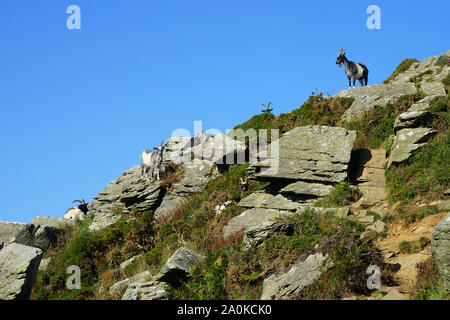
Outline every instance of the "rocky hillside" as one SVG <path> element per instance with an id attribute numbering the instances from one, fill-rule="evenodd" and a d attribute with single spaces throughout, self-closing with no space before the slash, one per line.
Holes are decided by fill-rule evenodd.
<path id="1" fill-rule="evenodd" d="M 278 117 L 268 111 L 257 115 L 234 129 L 278 129 L 279 137 L 269 136 L 268 152 L 259 150 L 254 158 L 248 158 L 254 145 L 245 140 L 237 141 L 232 134 L 212 135 L 202 132 L 193 138 L 168 138 L 163 156 L 168 169 L 159 182 L 141 177 L 140 166 L 132 167 L 107 185 L 88 206 L 86 218 L 80 221 L 49 217 L 37 217 L 29 224 L 0 222 L 0 299 L 113 299 L 136 300 L 183 299 L 448 299 L 450 290 L 450 189 L 450 142 L 449 121 L 450 51 L 424 60 L 406 59 L 383 84 L 345 90 L 334 96 L 315 93 L 301 107 Z M 74 288 L 67 285 L 69 266 L 79 266 L 81 284 Z M 381 285 L 367 286 L 369 265 L 378 268 L 381 274 Z M 244 159 L 245 164 L 227 165 L 225 159 Z M 244 188 L 241 181 L 248 181 Z"/>

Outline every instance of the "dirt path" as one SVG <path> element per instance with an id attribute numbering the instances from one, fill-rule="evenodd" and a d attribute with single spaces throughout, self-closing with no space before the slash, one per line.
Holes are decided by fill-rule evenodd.
<path id="1" fill-rule="evenodd" d="M 379 291 L 384 294 L 374 292 L 371 297 L 346 297 L 352 299 L 369 299 L 402 300 L 410 299 L 417 280 L 416 263 L 427 260 L 431 255 L 431 247 L 429 243 L 423 246 L 423 248 L 412 254 L 399 252 L 399 244 L 404 241 L 415 241 L 422 237 L 431 240 L 431 233 L 433 229 L 444 217 L 445 213 L 425 217 L 420 221 L 406 226 L 403 221 L 396 219 L 384 226 L 384 235 L 373 241 L 382 253 L 386 270 L 381 265 L 382 273 L 389 273 L 394 281 L 388 285 L 383 285 Z M 367 212 L 373 212 L 382 218 L 387 215 L 395 217 L 397 212 L 388 204 L 386 198 L 387 194 L 385 182 L 385 167 L 387 162 L 385 150 L 369 150 L 361 154 L 357 180 L 357 185 L 362 194 L 362 198 L 351 206 L 350 208 L 361 222 L 368 221 Z M 372 228 L 371 224 L 368 228 Z"/>

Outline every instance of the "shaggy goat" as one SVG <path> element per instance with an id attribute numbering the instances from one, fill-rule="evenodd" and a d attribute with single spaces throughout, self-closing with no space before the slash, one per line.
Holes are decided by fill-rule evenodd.
<path id="1" fill-rule="evenodd" d="M 154 150 L 144 150 L 141 155 L 141 173 L 144 178 L 148 178 L 149 174 L 149 171 L 151 171 L 150 177 L 153 180 L 156 168 L 157 181 L 160 180 L 160 173 L 163 161 L 163 153 L 166 145 L 163 146 L 163 140 L 160 145 L 154 148 Z"/>
<path id="2" fill-rule="evenodd" d="M 67 210 L 64 216 L 65 219 L 78 220 L 84 220 L 86 213 L 87 215 L 88 210 L 87 205 L 88 207 L 88 203 L 87 202 L 86 204 L 84 200 L 74 200 L 72 203 L 78 202 L 80 204 L 76 207 L 74 207 Z"/>
<path id="3" fill-rule="evenodd" d="M 349 88 L 352 88 L 351 80 L 353 77 L 353 88 L 355 85 L 355 81 L 358 80 L 362 86 L 367 86 L 368 80 L 368 75 L 369 71 L 365 65 L 361 63 L 356 63 L 348 60 L 345 55 L 345 49 L 341 49 L 338 54 L 336 62 L 341 69 L 343 63 L 345 67 L 346 74 L 348 78 L 349 82 Z"/>

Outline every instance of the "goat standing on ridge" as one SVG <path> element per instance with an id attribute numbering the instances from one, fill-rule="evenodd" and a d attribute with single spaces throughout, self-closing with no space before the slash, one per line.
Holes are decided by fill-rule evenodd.
<path id="1" fill-rule="evenodd" d="M 153 180 L 155 172 L 155 169 L 157 169 L 156 173 L 157 177 L 157 180 L 160 180 L 160 173 L 163 161 L 163 152 L 166 145 L 163 146 L 163 140 L 160 145 L 154 148 L 154 150 L 146 150 L 142 152 L 141 157 L 141 173 L 144 178 L 148 178 L 149 175 L 148 172 L 151 171 L 150 177 Z"/>
<path id="2" fill-rule="evenodd" d="M 271 102 L 269 102 L 267 106 L 264 104 L 261 105 L 264 107 L 264 110 L 262 110 L 262 113 L 271 113 L 273 110 L 273 108 L 270 108 Z"/>
<path id="3" fill-rule="evenodd" d="M 351 80 L 353 77 L 353 87 L 355 86 L 355 81 L 358 80 L 362 86 L 367 86 L 368 80 L 368 75 L 369 71 L 365 65 L 361 63 L 356 63 L 347 59 L 344 51 L 348 49 L 341 49 L 338 54 L 336 62 L 341 69 L 343 63 L 345 67 L 346 74 L 348 78 L 349 82 L 349 89 L 352 88 Z"/>

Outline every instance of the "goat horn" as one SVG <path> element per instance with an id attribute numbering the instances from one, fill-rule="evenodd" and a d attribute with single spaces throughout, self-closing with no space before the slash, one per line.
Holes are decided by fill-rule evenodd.
<path id="1" fill-rule="evenodd" d="M 81 203 L 83 202 L 80 200 L 74 200 L 72 203 L 78 202 Z"/>

